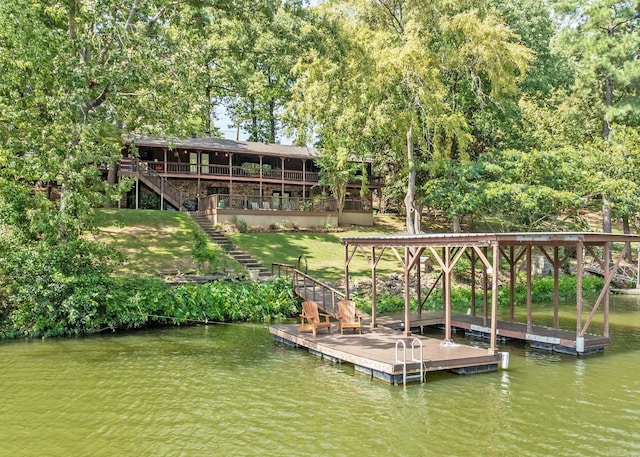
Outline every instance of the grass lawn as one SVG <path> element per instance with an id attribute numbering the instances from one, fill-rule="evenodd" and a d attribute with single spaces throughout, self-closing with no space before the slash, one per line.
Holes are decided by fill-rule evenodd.
<path id="1" fill-rule="evenodd" d="M 98 233 L 89 235 L 95 239 L 106 243 L 121 252 L 125 257 L 125 262 L 117 273 L 124 275 L 138 274 L 151 275 L 160 272 L 184 272 L 198 270 L 203 274 L 217 271 L 222 272 L 226 269 L 241 271 L 241 266 L 224 254 L 216 244 L 210 242 L 208 248 L 219 254 L 214 257 L 220 261 L 210 267 L 200 265 L 194 260 L 192 250 L 195 240 L 194 234 L 199 228 L 186 213 L 168 211 L 111 209 L 97 209 L 95 213 L 96 224 L 99 228 Z M 207 271 L 202 271 L 204 267 Z"/>
<path id="2" fill-rule="evenodd" d="M 193 257 L 194 234 L 199 228 L 186 213 L 150 210 L 98 209 L 95 214 L 98 233 L 89 236 L 111 245 L 125 255 L 125 263 L 117 272 L 124 275 L 131 274 L 151 275 L 160 272 L 193 271 L 199 268 Z M 402 224 L 390 218 L 377 218 L 375 226 L 351 228 L 330 233 L 307 232 L 261 233 L 236 233 L 228 235 L 239 248 L 252 255 L 268 268 L 275 262 L 295 265 L 302 254 L 307 257 L 310 275 L 326 281 L 338 281 L 343 278 L 345 253 L 342 238 L 348 236 L 380 235 L 402 232 Z M 240 266 L 223 252 L 213 242 L 209 248 L 215 251 L 216 264 L 206 273 L 223 272 L 226 268 L 238 272 L 242 271 Z M 370 277 L 370 269 L 364 256 L 359 251 L 351 262 L 350 271 L 352 277 Z M 403 270 L 391 251 L 387 251 L 378 267 L 378 274 L 384 275 Z"/>
<path id="3" fill-rule="evenodd" d="M 347 237 L 398 234 L 402 232 L 403 227 L 389 218 L 379 219 L 380 223 L 372 227 L 357 227 L 329 233 L 304 231 L 298 232 L 268 233 L 236 233 L 228 235 L 236 245 L 261 261 L 265 266 L 269 266 L 273 263 L 283 263 L 297 266 L 298 258 L 303 254 L 307 259 L 309 268 L 308 273 L 313 277 L 326 281 L 334 281 L 341 280 L 344 276 L 345 251 L 342 238 Z M 371 275 L 371 270 L 364 255 L 360 252 L 356 252 L 350 265 L 350 275 L 355 278 L 364 277 L 368 279 Z M 402 268 L 392 251 L 387 250 L 378 265 L 377 273 L 384 276 L 394 272 L 402 273 Z"/>

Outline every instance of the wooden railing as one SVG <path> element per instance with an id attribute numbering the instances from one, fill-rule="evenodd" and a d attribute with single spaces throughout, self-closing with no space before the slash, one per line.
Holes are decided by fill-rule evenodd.
<path id="1" fill-rule="evenodd" d="M 182 192 L 174 186 L 163 176 L 156 171 L 152 169 L 149 163 L 140 160 L 136 158 L 123 158 L 120 162 L 120 172 L 137 176 L 147 185 L 179 210 L 190 209 L 186 207 Z"/>
<path id="2" fill-rule="evenodd" d="M 292 279 L 295 293 L 304 300 L 312 300 L 318 303 L 319 307 L 326 313 L 336 317 L 338 314 L 338 302 L 345 298 L 345 293 L 338 290 L 327 284 L 320 281 L 301 271 L 295 267 L 287 264 L 274 263 L 272 266 L 272 276 L 281 276 L 281 272 L 285 271 L 285 278 Z"/>
<path id="3" fill-rule="evenodd" d="M 260 167 L 249 169 L 242 166 L 233 166 L 217 164 L 194 164 L 186 162 L 170 162 L 151 161 L 147 162 L 141 162 L 147 164 L 150 169 L 162 175 L 172 174 L 177 175 L 193 175 L 197 177 L 205 177 L 209 176 L 241 178 L 257 178 L 269 180 L 283 180 L 289 182 L 306 183 L 318 183 L 320 180 L 320 174 L 316 172 L 297 170 L 291 170 L 276 168 Z M 369 186 L 381 186 L 385 184 L 383 178 L 376 177 L 370 177 L 369 182 Z M 354 180 L 349 184 L 356 184 L 360 181 Z M 122 161 L 131 160 L 130 158 L 126 158 Z"/>

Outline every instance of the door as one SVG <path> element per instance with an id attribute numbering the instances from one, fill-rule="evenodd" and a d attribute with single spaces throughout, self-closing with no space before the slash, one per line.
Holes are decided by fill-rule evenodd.
<path id="1" fill-rule="evenodd" d="M 201 156 L 201 173 L 204 174 L 209 174 L 209 153 L 202 153 Z"/>
<path id="2" fill-rule="evenodd" d="M 198 156 L 197 152 L 190 152 L 189 154 L 190 172 L 195 174 L 198 170 L 197 164 L 198 162 Z"/>

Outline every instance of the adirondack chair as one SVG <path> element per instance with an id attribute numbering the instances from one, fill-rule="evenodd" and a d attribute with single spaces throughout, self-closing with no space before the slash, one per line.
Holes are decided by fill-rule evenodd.
<path id="1" fill-rule="evenodd" d="M 297 328 L 299 332 L 312 331 L 314 338 L 316 335 L 317 329 L 322 328 L 327 328 L 328 332 L 331 333 L 330 315 L 318 312 L 318 304 L 314 301 L 309 300 L 302 303 L 301 325 Z M 321 321 L 320 316 L 324 316 L 324 320 Z"/>
<path id="2" fill-rule="evenodd" d="M 339 322 L 338 325 L 339 331 L 343 334 L 345 328 L 350 329 L 357 330 L 361 335 L 361 316 L 356 313 L 355 303 L 351 300 L 343 300 L 338 303 L 339 311 L 338 318 Z"/>

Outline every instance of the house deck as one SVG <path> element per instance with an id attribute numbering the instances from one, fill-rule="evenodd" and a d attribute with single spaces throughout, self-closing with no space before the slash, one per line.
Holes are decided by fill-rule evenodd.
<path id="1" fill-rule="evenodd" d="M 497 370 L 502 358 L 501 354 L 490 355 L 487 349 L 458 344 L 444 344 L 442 340 L 418 335 L 406 338 L 391 328 L 381 327 L 358 334 L 346 333 L 342 336 L 337 330 L 337 324 L 333 325 L 331 333 L 320 329 L 315 337 L 309 332 L 298 332 L 298 324 L 291 325 L 272 325 L 270 331 L 276 340 L 297 347 L 307 347 L 310 352 L 330 361 L 340 363 L 351 363 L 357 371 L 391 384 L 402 384 L 405 379 L 409 382 L 421 381 L 420 356 L 420 342 L 422 347 L 423 374 L 436 371 L 449 370 L 461 374 L 467 374 Z M 405 354 L 402 344 L 398 344 L 399 339 L 403 341 L 406 348 Z M 406 353 L 406 374 L 403 362 Z"/>

